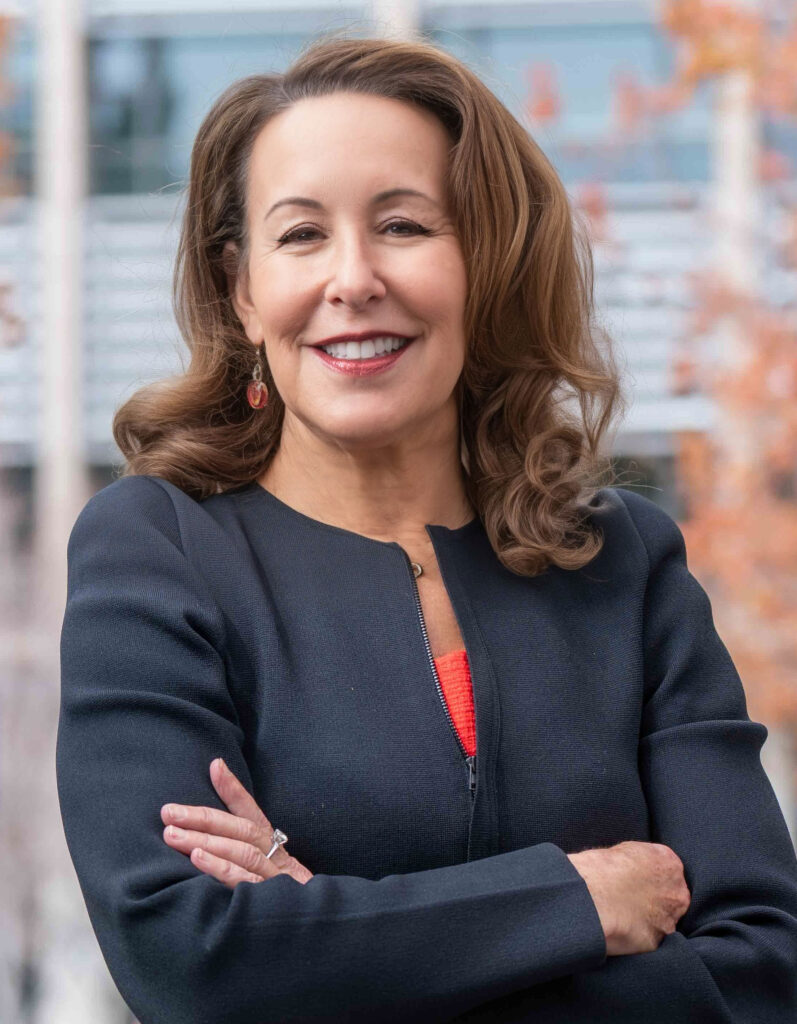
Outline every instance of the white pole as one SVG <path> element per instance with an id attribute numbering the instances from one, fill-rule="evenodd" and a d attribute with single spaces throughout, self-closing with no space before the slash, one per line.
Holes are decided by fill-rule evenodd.
<path id="1" fill-rule="evenodd" d="M 762 274 L 762 248 L 760 227 L 763 223 L 761 189 L 757 166 L 761 149 L 759 116 L 754 103 L 752 74 L 744 69 L 720 77 L 717 82 L 717 95 L 712 128 L 713 203 L 715 226 L 715 266 L 731 286 L 749 295 L 755 295 L 759 291 Z M 754 464 L 757 456 L 754 439 L 743 418 L 718 410 L 715 437 L 722 449 L 723 470 L 719 498 L 722 503 L 738 501 L 738 482 L 745 479 L 745 469 Z M 793 841 L 797 844 L 797 794 L 794 782 L 794 745 L 788 729 L 775 723 L 765 723 L 770 732 L 761 753 L 761 759 L 777 797 Z M 751 356 L 749 341 L 740 326 L 726 321 L 720 325 L 716 335 L 718 343 L 718 365 L 741 372 Z M 759 6 L 758 0 L 736 0 L 752 10 Z"/>
<path id="2" fill-rule="evenodd" d="M 717 82 L 717 91 L 712 130 L 714 238 L 715 266 L 730 286 L 750 296 L 757 294 L 761 277 L 761 246 L 757 236 L 762 222 L 762 205 L 757 166 L 761 147 L 759 119 L 753 102 L 753 81 L 750 72 L 738 70 L 720 77 Z M 742 416 L 724 415 L 718 409 L 717 438 L 721 441 L 725 470 L 719 483 L 721 504 L 737 501 L 739 482 L 745 478 L 745 469 L 755 464 L 754 440 Z M 736 323 L 723 321 L 716 332 L 717 366 L 741 373 L 752 355 L 750 343 Z"/>
<path id="3" fill-rule="evenodd" d="M 782 810 L 793 842 L 797 848 L 797 822 L 795 818 L 795 800 L 794 769 L 795 747 L 791 732 L 786 727 L 767 725 L 769 732 L 761 751 L 761 760 Z"/>
<path id="4" fill-rule="evenodd" d="M 40 583 L 38 608 L 46 631 L 62 615 L 66 580 L 66 540 L 75 517 L 89 495 L 85 463 L 81 348 L 83 329 L 83 226 L 87 188 L 86 73 L 84 47 L 84 14 L 81 0 L 37 0 L 38 68 L 36 79 L 36 186 L 38 222 L 38 254 L 41 272 L 39 361 L 40 410 L 34 491 L 36 565 Z"/>
<path id="5" fill-rule="evenodd" d="M 25 740 L 31 750 L 50 751 L 50 756 L 37 757 L 41 771 L 12 777 L 13 796 L 25 798 L 31 841 L 26 862 L 17 866 L 33 875 L 33 898 L 24 932 L 33 932 L 38 995 L 33 1015 L 26 1018 L 38 1024 L 76 1024 L 90 1020 L 110 1020 L 121 1002 L 102 959 L 89 922 L 62 832 L 52 759 L 58 715 L 60 630 L 66 595 L 66 545 L 71 526 L 90 493 L 85 459 L 83 370 L 82 366 L 84 223 L 87 187 L 87 99 L 84 0 L 38 0 L 35 17 L 37 64 L 35 91 L 37 232 L 40 287 L 37 304 L 40 314 L 35 348 L 38 356 L 39 410 L 34 485 L 34 602 L 29 618 L 31 677 L 25 684 L 37 694 L 37 701 L 28 700 L 30 733 Z"/>
<path id="6" fill-rule="evenodd" d="M 420 7 L 419 0 L 370 0 L 371 18 L 379 35 L 387 37 L 410 39 L 415 37 L 418 33 L 420 22 Z"/>

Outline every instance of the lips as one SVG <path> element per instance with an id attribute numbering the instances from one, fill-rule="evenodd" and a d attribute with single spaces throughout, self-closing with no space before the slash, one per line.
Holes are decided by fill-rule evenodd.
<path id="1" fill-rule="evenodd" d="M 332 356 L 319 347 L 312 347 L 326 365 L 334 370 L 351 376 L 360 377 L 378 373 L 396 363 L 417 339 L 409 339 L 401 348 L 389 353 L 366 358 L 345 359 Z"/>
<path id="2" fill-rule="evenodd" d="M 341 335 L 329 338 L 315 343 L 310 346 L 315 348 L 352 341 L 357 343 L 378 338 L 395 338 L 407 341 L 414 340 L 414 336 L 405 336 L 399 333 L 393 332 L 387 330 L 381 331 L 375 330 L 357 334 Z"/>

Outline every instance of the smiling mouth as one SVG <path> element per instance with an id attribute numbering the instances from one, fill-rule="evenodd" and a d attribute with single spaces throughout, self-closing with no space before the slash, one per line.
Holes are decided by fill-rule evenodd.
<path id="1" fill-rule="evenodd" d="M 365 361 L 387 357 L 406 348 L 415 338 L 400 339 L 396 338 L 391 340 L 382 352 L 375 350 L 373 341 L 332 343 L 328 346 L 316 346 L 331 358 L 353 361 Z M 354 345 L 353 349 L 347 348 Z"/>
<path id="2" fill-rule="evenodd" d="M 327 352 L 321 346 L 312 348 L 329 368 L 352 376 L 361 376 L 379 372 L 395 363 L 417 338 L 412 338 L 403 341 L 401 345 L 383 353 L 366 356 L 356 355 L 350 357 L 344 356 L 335 356 Z M 358 343 L 358 347 L 362 352 L 362 346 Z"/>

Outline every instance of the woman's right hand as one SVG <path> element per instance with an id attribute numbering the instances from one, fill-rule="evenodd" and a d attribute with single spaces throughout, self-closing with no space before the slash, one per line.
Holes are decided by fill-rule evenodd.
<path id="1" fill-rule="evenodd" d="M 241 882 L 259 883 L 284 872 L 305 885 L 314 874 L 280 846 L 273 850 L 275 830 L 255 800 L 220 757 L 210 764 L 210 775 L 215 789 L 230 812 L 204 806 L 166 804 L 161 807 L 161 817 L 165 825 L 163 838 L 170 846 L 188 856 L 195 867 L 233 889 Z M 175 832 L 174 822 L 180 822 Z"/>
<path id="2" fill-rule="evenodd" d="M 632 841 L 625 841 L 611 847 L 591 849 L 567 855 L 586 883 L 595 904 L 605 933 L 608 957 L 654 951 L 665 936 L 675 931 L 677 922 L 690 906 L 691 894 L 686 884 L 681 860 L 671 848 L 663 844 Z"/>

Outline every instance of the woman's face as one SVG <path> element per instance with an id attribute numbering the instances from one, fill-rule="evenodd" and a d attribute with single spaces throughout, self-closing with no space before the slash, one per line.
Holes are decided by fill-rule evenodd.
<path id="1" fill-rule="evenodd" d="M 445 182 L 449 143 L 445 130 L 433 115 L 400 101 L 347 92 L 302 100 L 270 121 L 255 140 L 250 167 L 247 214 L 250 248 L 248 266 L 235 287 L 234 306 L 252 343 L 264 341 L 268 364 L 286 408 L 284 429 L 301 425 L 323 441 L 349 448 L 368 448 L 429 440 L 457 425 L 454 387 L 463 367 L 465 346 L 463 321 L 467 271 L 446 203 Z M 374 374 L 353 375 L 334 368 L 313 345 L 334 335 L 372 331 L 415 338 L 388 367 Z M 423 195 L 391 193 L 408 189 Z"/>

